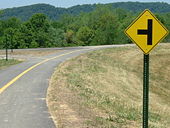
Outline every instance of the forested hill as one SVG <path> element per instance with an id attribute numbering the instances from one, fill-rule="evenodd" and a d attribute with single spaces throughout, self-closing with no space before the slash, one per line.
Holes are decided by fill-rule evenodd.
<path id="1" fill-rule="evenodd" d="M 68 8 L 60 8 L 47 4 L 36 4 L 34 5 L 26 6 L 13 8 L 5 9 L 4 8 L 3 13 L 0 17 L 0 19 L 8 19 L 8 18 L 13 16 L 21 19 L 24 20 L 24 21 L 29 19 L 33 14 L 38 13 L 42 13 L 46 14 L 49 18 L 53 20 L 55 19 L 59 19 L 60 16 L 64 14 L 74 14 L 72 15 L 80 14 L 82 12 L 89 12 L 94 10 L 96 6 L 94 5 L 81 5 L 80 7 L 80 5 Z"/>
<path id="2" fill-rule="evenodd" d="M 79 14 L 82 12 L 90 12 L 94 10 L 98 5 L 97 4 L 89 5 L 79 5 L 68 8 L 61 8 L 55 7 L 51 5 L 45 4 L 37 4 L 33 5 L 14 8 L 6 9 L 3 10 L 3 14 L 0 17 L 0 19 L 7 19 L 12 16 L 17 17 L 23 20 L 28 20 L 33 14 L 38 13 L 43 13 L 47 15 L 50 19 L 58 19 L 61 15 L 66 14 L 72 14 L 74 15 Z M 170 4 L 159 2 L 144 3 L 136 2 L 117 2 L 119 3 L 101 4 L 99 5 L 104 6 L 108 5 L 112 6 L 114 8 L 121 8 L 134 12 L 139 12 L 147 8 L 154 12 L 159 13 L 163 13 L 170 12 Z"/>

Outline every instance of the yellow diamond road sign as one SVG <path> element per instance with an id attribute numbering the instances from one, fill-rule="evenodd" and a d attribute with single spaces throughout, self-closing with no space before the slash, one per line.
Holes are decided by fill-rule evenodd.
<path id="1" fill-rule="evenodd" d="M 136 43 L 139 48 L 146 54 L 149 54 L 150 51 L 163 39 L 168 35 L 168 31 L 164 26 L 153 14 L 150 10 L 147 9 L 139 15 L 134 22 L 131 23 L 129 27 L 125 30 L 125 34 L 135 43 Z"/>

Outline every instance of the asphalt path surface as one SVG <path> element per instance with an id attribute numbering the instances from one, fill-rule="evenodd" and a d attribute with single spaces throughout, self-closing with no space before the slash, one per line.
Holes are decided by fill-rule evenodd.
<path id="1" fill-rule="evenodd" d="M 46 104 L 46 97 L 47 89 L 49 84 L 49 80 L 56 67 L 61 63 L 67 60 L 86 52 L 95 50 L 103 48 L 116 47 L 120 46 L 98 46 L 96 47 L 87 47 L 65 48 L 60 48 L 61 51 L 47 56 L 30 58 L 26 61 L 17 65 L 12 66 L 6 69 L 0 70 L 0 128 L 53 128 L 57 127 L 54 124 L 49 112 L 48 113 L 48 108 Z"/>

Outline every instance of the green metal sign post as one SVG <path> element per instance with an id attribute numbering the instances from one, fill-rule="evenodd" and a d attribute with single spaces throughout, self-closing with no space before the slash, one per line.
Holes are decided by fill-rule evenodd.
<path id="1" fill-rule="evenodd" d="M 6 61 L 8 61 L 8 43 L 7 34 L 6 37 L 5 43 L 6 53 Z"/>
<path id="2" fill-rule="evenodd" d="M 143 76 L 143 128 L 148 128 L 148 118 L 149 104 L 149 54 L 147 55 L 144 54 L 144 61 Z"/>

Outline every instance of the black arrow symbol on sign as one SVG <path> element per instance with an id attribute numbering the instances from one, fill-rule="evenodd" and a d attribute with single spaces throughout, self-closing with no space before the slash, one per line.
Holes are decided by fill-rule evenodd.
<path id="1" fill-rule="evenodd" d="M 152 36 L 153 32 L 152 34 L 153 26 L 153 20 L 152 19 L 148 19 L 148 26 L 147 30 L 142 29 L 138 30 L 138 35 L 147 35 L 147 45 L 152 45 Z"/>

